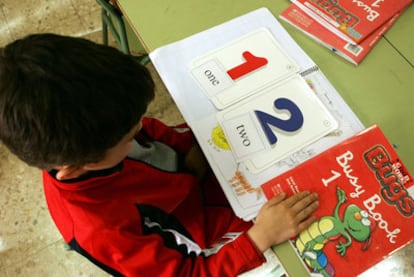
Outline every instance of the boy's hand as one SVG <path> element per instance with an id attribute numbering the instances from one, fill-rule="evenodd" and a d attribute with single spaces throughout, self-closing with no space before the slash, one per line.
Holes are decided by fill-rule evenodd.
<path id="1" fill-rule="evenodd" d="M 310 193 L 306 191 L 298 193 L 286 199 L 285 193 L 279 194 L 264 204 L 256 218 L 255 224 L 249 229 L 247 233 L 260 251 L 264 252 L 270 247 L 278 244 L 295 236 L 308 227 L 317 219 L 311 215 L 319 206 L 318 197 L 316 193 Z"/>

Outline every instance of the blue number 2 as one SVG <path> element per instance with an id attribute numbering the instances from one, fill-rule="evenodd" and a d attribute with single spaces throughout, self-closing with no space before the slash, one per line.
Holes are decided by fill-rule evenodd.
<path id="1" fill-rule="evenodd" d="M 279 98 L 274 101 L 273 105 L 276 109 L 283 110 L 287 110 L 290 114 L 290 119 L 281 119 L 269 114 L 262 111 L 256 110 L 254 111 L 269 142 L 272 145 L 276 143 L 278 139 L 270 127 L 273 126 L 287 132 L 294 132 L 301 128 L 303 124 L 304 120 L 303 115 L 301 111 L 297 105 L 292 101 L 286 98 Z"/>

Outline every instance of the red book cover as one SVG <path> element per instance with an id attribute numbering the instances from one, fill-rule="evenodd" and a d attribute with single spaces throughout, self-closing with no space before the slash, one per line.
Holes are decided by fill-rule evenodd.
<path id="1" fill-rule="evenodd" d="M 294 4 L 292 4 L 280 14 L 280 18 L 303 32 L 307 35 L 342 57 L 354 64 L 357 65 L 362 61 L 385 33 L 395 22 L 401 14 L 402 11 L 397 13 L 393 16 L 387 22 L 372 33 L 364 40 L 357 44 L 351 43 L 337 36 Z"/>
<path id="2" fill-rule="evenodd" d="M 331 148 L 285 173 L 263 184 L 262 189 L 268 200 L 283 191 L 290 195 L 305 190 L 315 191 L 319 194 L 320 207 L 316 213 L 317 220 L 311 226 L 292 241 L 298 255 L 308 267 L 309 271 L 327 276 L 357 276 L 414 239 L 414 180 L 383 133 L 378 126 L 373 126 Z"/>
<path id="3" fill-rule="evenodd" d="M 295 4 L 309 14 L 315 19 L 345 35 L 349 39 L 357 43 L 362 41 L 392 18 L 396 13 L 401 11 L 413 0 L 292 0 Z"/>

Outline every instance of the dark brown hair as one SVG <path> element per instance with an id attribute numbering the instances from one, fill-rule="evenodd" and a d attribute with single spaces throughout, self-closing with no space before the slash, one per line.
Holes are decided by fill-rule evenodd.
<path id="1" fill-rule="evenodd" d="M 46 169 L 59 165 L 81 165 L 98 161 L 104 157 L 106 150 L 117 144 L 124 135 L 137 123 L 146 110 L 147 106 L 154 96 L 154 83 L 146 67 L 139 64 L 131 57 L 111 47 L 100 45 L 84 39 L 50 34 L 38 34 L 25 37 L 6 46 L 0 53 L 0 139 L 17 156 L 30 165 Z"/>

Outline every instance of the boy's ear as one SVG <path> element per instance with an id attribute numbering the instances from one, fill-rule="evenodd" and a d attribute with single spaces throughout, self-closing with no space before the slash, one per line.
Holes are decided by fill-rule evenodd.
<path id="1" fill-rule="evenodd" d="M 83 167 L 66 165 L 64 166 L 60 166 L 57 168 L 56 168 L 58 171 L 56 175 L 56 179 L 61 180 L 67 180 L 77 178 L 89 171 L 87 170 Z"/>

